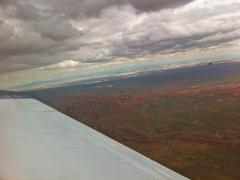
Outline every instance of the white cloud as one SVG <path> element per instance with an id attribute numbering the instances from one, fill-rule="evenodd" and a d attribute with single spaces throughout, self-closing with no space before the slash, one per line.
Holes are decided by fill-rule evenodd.
<path id="1" fill-rule="evenodd" d="M 38 68 L 41 70 L 54 69 L 63 69 L 74 68 L 80 66 L 80 62 L 79 61 L 71 60 L 67 60 L 54 64 L 50 65 L 41 67 L 42 68 Z"/>
<path id="2" fill-rule="evenodd" d="M 81 64 L 77 61 L 71 60 L 68 60 L 61 62 L 57 64 L 59 67 L 64 68 L 72 68 L 80 65 Z"/>

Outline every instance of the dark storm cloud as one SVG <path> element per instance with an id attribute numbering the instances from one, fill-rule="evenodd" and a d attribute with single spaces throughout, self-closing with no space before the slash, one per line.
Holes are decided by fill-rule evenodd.
<path id="1" fill-rule="evenodd" d="M 194 0 L 67 0 L 69 1 L 61 0 L 50 0 L 52 1 L 44 0 L 39 1 L 37 0 L 0 0 L 0 6 L 4 7 L 7 5 L 13 5 L 16 9 L 16 14 L 15 12 L 16 17 L 21 18 L 26 20 L 31 19 L 39 18 L 39 9 L 33 6 L 33 4 L 42 4 L 48 6 L 53 12 L 58 13 L 64 15 L 68 17 L 74 18 L 78 17 L 83 14 L 92 16 L 90 15 L 98 16 L 100 12 L 106 8 L 117 5 L 119 6 L 128 4 L 132 6 L 137 10 L 141 12 L 146 12 L 157 11 L 163 9 L 170 8 L 174 8 L 183 5 Z"/>
<path id="2" fill-rule="evenodd" d="M 0 53 L 1 61 L 8 57 L 26 55 L 38 53 L 55 53 L 58 51 L 79 49 L 77 48 L 81 46 L 80 43 L 75 42 L 75 38 L 79 38 L 82 33 L 72 26 L 68 19 L 61 18 L 60 15 L 53 14 L 53 13 L 46 9 L 39 8 L 37 5 L 29 3 L 28 1 L 16 1 L 0 0 L 0 41 L 1 39 L 0 48 Z"/>
<path id="3" fill-rule="evenodd" d="M 128 3 L 130 4 L 137 9 L 137 10 L 146 12 L 151 11 L 156 11 L 160 9 L 171 8 L 175 8 L 179 6 L 183 5 L 192 1 L 194 0 L 146 0 L 127 0 Z M 126 2 L 126 1 L 119 1 L 122 2 Z"/>
<path id="4" fill-rule="evenodd" d="M 3 6 L 8 5 L 6 4 L 12 3 L 13 0 L 0 0 L 0 5 Z"/>
<path id="5" fill-rule="evenodd" d="M 101 11 L 106 8 L 116 5 L 119 6 L 128 4 L 132 6 L 137 10 L 141 12 L 146 12 L 157 11 L 163 9 L 170 8 L 174 8 L 183 5 L 192 1 L 194 0 L 77 0 L 71 0 L 69 1 L 61 1 L 61 3 L 52 2 L 52 6 L 55 11 L 64 13 L 67 16 L 74 18 L 78 17 L 79 15 L 83 13 L 90 16 L 95 15 L 93 16 L 98 16 Z"/>

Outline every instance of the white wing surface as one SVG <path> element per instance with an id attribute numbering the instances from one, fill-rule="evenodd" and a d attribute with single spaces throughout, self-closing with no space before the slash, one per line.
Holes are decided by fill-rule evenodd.
<path id="1" fill-rule="evenodd" d="M 188 179 L 151 160 L 119 143 L 88 127 L 59 112 L 35 99 L 9 96 L 0 98 L 0 180 L 163 180 L 168 179 L 177 180 Z"/>

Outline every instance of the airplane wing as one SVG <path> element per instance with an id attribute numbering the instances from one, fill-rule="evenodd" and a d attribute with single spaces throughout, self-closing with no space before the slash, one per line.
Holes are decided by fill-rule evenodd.
<path id="1" fill-rule="evenodd" d="M 88 127 L 63 114 L 33 98 L 14 96 L 5 96 L 0 98 L 0 180 L 166 180 L 181 180 L 188 179 L 149 159 L 127 147 Z"/>

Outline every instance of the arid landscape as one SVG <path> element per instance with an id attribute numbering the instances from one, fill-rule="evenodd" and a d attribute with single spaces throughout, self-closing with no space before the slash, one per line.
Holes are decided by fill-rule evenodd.
<path id="1" fill-rule="evenodd" d="M 186 68 L 164 72 L 150 74 L 140 77 L 132 77 L 88 85 L 76 87 L 71 90 L 50 90 L 30 92 L 35 96 L 42 101 L 64 113 L 122 143 L 177 172 L 186 176 L 192 179 L 238 179 L 240 176 L 240 105 L 240 63 L 224 63 L 222 64 L 206 65 L 198 67 Z M 54 91 L 59 93 L 50 93 Z"/>

